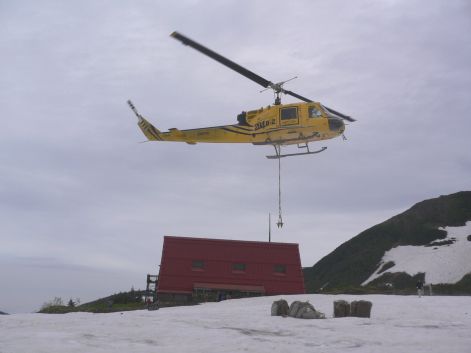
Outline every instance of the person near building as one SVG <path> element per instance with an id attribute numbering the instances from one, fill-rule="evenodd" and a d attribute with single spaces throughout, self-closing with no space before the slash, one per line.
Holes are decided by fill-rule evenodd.
<path id="1" fill-rule="evenodd" d="M 418 293 L 419 299 L 423 294 L 423 287 L 424 285 L 422 281 L 420 280 L 419 279 L 416 285 L 417 291 L 417 295 Z"/>

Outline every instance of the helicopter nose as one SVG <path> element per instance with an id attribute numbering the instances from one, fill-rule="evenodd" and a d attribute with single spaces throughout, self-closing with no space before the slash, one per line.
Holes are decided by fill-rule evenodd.
<path id="1" fill-rule="evenodd" d="M 344 123 L 342 119 L 333 118 L 329 118 L 328 120 L 329 128 L 331 131 L 343 131 L 344 127 Z"/>

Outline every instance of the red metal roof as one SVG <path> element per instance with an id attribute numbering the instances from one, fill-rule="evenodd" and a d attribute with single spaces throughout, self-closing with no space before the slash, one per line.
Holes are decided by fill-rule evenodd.
<path id="1" fill-rule="evenodd" d="M 299 254 L 298 244 L 290 243 L 282 243 L 200 238 L 165 236 L 164 240 L 157 293 L 175 293 L 190 292 L 200 284 L 204 284 L 209 288 L 225 290 L 254 291 L 269 294 L 295 294 L 304 293 L 304 283 Z M 244 269 L 234 268 L 235 264 L 243 265 Z M 194 268 L 194 261 L 203 266 L 198 268 Z"/>

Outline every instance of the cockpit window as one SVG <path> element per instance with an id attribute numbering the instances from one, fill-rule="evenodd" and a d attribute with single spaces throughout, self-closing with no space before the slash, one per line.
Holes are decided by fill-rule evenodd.
<path id="1" fill-rule="evenodd" d="M 317 118 L 322 117 L 322 113 L 317 107 L 313 106 L 312 106 L 308 108 L 309 117 L 312 118 Z"/>

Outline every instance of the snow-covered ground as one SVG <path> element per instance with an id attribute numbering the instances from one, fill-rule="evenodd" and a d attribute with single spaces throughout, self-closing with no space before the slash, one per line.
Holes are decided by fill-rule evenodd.
<path id="1" fill-rule="evenodd" d="M 280 297 L 267 297 L 229 300 L 221 303 L 211 303 L 190 307 L 163 308 L 157 311 L 140 311 L 106 314 L 75 313 L 62 315 L 28 314 L 16 314 L 8 316 L 0 316 L 0 353 L 53 353 L 76 352 L 96 353 L 119 352 L 200 353 L 247 352 L 268 353 L 283 352 L 365 352 L 464 353 L 471 352 L 471 297 L 451 297 L 437 296 L 431 297 L 370 295 L 362 296 L 340 295 L 297 295 L 284 297 L 290 303 L 295 300 L 309 300 L 316 308 L 328 315 L 326 320 L 306 320 L 270 316 L 271 303 Z M 332 318 L 333 301 L 338 299 L 353 300 L 363 299 L 373 301 L 372 318 Z"/>
<path id="2" fill-rule="evenodd" d="M 467 236 L 471 234 L 471 221 L 468 221 L 465 226 L 459 227 L 450 227 L 440 228 L 447 231 L 447 237 L 443 239 L 438 239 L 435 241 L 445 241 L 454 238 L 455 242 L 453 244 L 438 246 L 398 246 L 386 252 L 377 271 L 370 276 L 363 284 L 364 285 L 381 276 L 383 273 L 377 273 L 381 270 L 382 264 L 392 261 L 396 264 L 385 272 L 405 272 L 413 276 L 420 272 L 425 274 L 425 282 L 434 284 L 441 283 L 455 283 L 462 279 L 464 275 L 471 272 L 471 241 L 467 241 Z"/>

